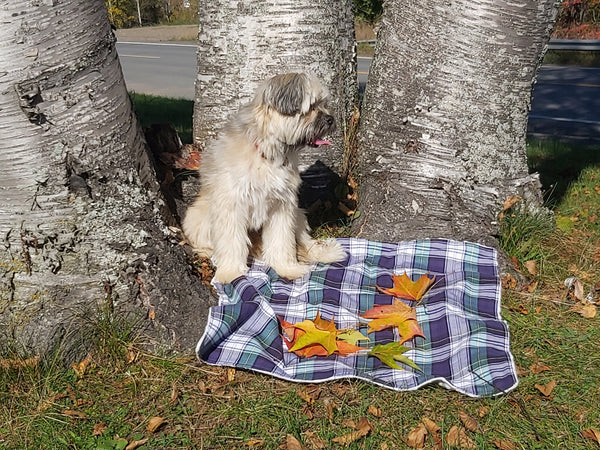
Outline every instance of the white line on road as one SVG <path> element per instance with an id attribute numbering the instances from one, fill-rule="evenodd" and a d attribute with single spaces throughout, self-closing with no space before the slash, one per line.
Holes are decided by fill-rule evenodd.
<path id="1" fill-rule="evenodd" d="M 119 57 L 130 57 L 137 58 L 156 59 L 160 59 L 160 57 L 159 56 L 155 56 L 137 55 L 123 54 L 119 54 Z"/>
<path id="2" fill-rule="evenodd" d="M 196 45 L 186 44 L 182 44 L 162 43 L 140 42 L 118 41 L 117 44 L 129 44 L 138 45 L 159 46 L 166 46 L 187 47 L 191 47 L 196 48 L 197 46 Z"/>

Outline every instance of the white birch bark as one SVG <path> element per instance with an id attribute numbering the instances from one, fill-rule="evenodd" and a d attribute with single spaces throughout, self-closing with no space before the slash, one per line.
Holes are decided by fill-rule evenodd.
<path id="1" fill-rule="evenodd" d="M 216 0 L 201 5 L 198 47 L 198 70 L 194 117 L 194 142 L 204 145 L 216 135 L 227 119 L 241 105 L 250 101 L 260 82 L 276 74 L 287 72 L 309 72 L 317 76 L 329 90 L 331 106 L 337 121 L 338 131 L 333 140 L 335 146 L 305 153 L 302 158 L 302 165 L 306 167 L 318 159 L 337 169 L 342 166 L 343 140 L 346 124 L 353 111 L 357 96 L 356 62 L 352 2 L 348 0 L 260 0 L 251 2 Z"/>
<path id="2" fill-rule="evenodd" d="M 378 35 L 378 41 L 366 91 L 359 132 L 360 198 L 362 216 L 355 229 L 369 238 L 396 240 L 424 237 L 450 237 L 490 242 L 489 236 L 495 233 L 495 221 L 499 206 L 509 195 L 522 194 L 536 204 L 540 198 L 537 176 L 528 174 L 525 143 L 531 89 L 555 19 L 556 7 L 554 0 L 514 2 L 486 0 L 472 0 L 417 2 L 405 0 L 387 1 Z"/>
<path id="3" fill-rule="evenodd" d="M 0 188 L 0 344 L 24 346 L 30 351 L 43 353 L 74 331 L 83 331 L 78 316 L 91 314 L 98 304 L 109 300 L 115 306 L 145 317 L 152 311 L 156 319 L 142 321 L 161 342 L 172 344 L 175 337 L 187 348 L 192 348 L 198 336 L 197 326 L 207 309 L 198 307 L 206 294 L 189 274 L 181 251 L 171 244 L 159 210 L 163 207 L 140 129 L 125 87 L 103 0 L 74 0 L 70 2 L 13 0 L 0 6 Z M 190 319 L 187 330 L 181 322 Z"/>

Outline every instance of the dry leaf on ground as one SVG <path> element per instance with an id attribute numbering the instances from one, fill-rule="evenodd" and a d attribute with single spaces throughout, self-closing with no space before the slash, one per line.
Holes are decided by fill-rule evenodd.
<path id="1" fill-rule="evenodd" d="M 581 433 L 583 437 L 587 439 L 591 439 L 595 441 L 599 444 L 600 444 L 600 431 L 594 428 L 589 428 L 587 429 L 582 431 Z"/>
<path id="2" fill-rule="evenodd" d="M 535 260 L 529 260 L 524 263 L 524 266 L 529 273 L 534 276 L 537 274 L 537 264 Z"/>
<path id="3" fill-rule="evenodd" d="M 499 440 L 496 440 L 493 442 L 496 447 L 501 450 L 517 450 L 517 446 L 511 442 Z"/>
<path id="4" fill-rule="evenodd" d="M 105 422 L 101 422 L 94 424 L 93 431 L 93 436 L 98 436 L 102 435 L 107 428 Z"/>
<path id="5" fill-rule="evenodd" d="M 535 374 L 538 374 L 545 371 L 550 371 L 551 369 L 549 366 L 543 363 L 539 362 L 534 362 L 530 367 L 530 371 Z"/>
<path id="6" fill-rule="evenodd" d="M 380 408 L 376 407 L 373 405 L 369 405 L 368 409 L 368 413 L 369 413 L 376 417 L 380 417 L 382 416 L 382 412 Z"/>
<path id="7" fill-rule="evenodd" d="M 539 390 L 545 397 L 549 397 L 557 384 L 558 383 L 554 380 L 549 381 L 546 385 L 535 384 L 535 388 Z"/>
<path id="8" fill-rule="evenodd" d="M 286 450 L 304 450 L 305 447 L 303 447 L 299 440 L 292 435 L 287 433 L 286 438 Z"/>
<path id="9" fill-rule="evenodd" d="M 405 441 L 406 444 L 412 448 L 419 449 L 424 448 L 425 443 L 425 439 L 428 433 L 428 429 L 423 423 L 419 423 L 417 427 L 410 431 Z"/>
<path id="10" fill-rule="evenodd" d="M 477 431 L 478 427 L 478 424 L 476 420 L 464 411 L 459 411 L 458 415 L 461 421 L 467 430 L 472 431 Z"/>
<path id="11" fill-rule="evenodd" d="M 0 369 L 6 370 L 9 369 L 14 369 L 31 368 L 36 367 L 40 359 L 40 355 L 35 356 L 30 358 L 23 359 L 19 358 L 9 359 L 0 359 Z"/>
<path id="12" fill-rule="evenodd" d="M 569 311 L 574 312 L 579 314 L 585 318 L 594 318 L 597 313 L 597 306 L 593 304 L 585 302 L 578 302 L 570 308 Z"/>
<path id="13" fill-rule="evenodd" d="M 356 431 L 331 439 L 333 441 L 342 445 L 347 445 L 367 435 L 372 431 L 372 427 L 370 423 L 366 417 L 362 417 L 359 423 L 354 425 L 353 427 Z"/>
<path id="14" fill-rule="evenodd" d="M 446 440 L 447 444 L 452 447 L 458 447 L 462 449 L 476 449 L 477 447 L 473 440 L 467 435 L 464 429 L 453 426 L 449 431 L 447 435 Z"/>
<path id="15" fill-rule="evenodd" d="M 147 431 L 154 433 L 160 426 L 166 422 L 162 417 L 152 417 L 149 421 L 147 427 Z"/>

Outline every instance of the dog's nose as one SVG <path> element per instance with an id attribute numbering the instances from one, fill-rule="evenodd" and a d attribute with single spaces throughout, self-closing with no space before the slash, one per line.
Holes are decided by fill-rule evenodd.
<path id="1" fill-rule="evenodd" d="M 326 122 L 328 126 L 333 126 L 335 121 L 333 116 L 329 115 L 327 116 L 326 117 Z"/>

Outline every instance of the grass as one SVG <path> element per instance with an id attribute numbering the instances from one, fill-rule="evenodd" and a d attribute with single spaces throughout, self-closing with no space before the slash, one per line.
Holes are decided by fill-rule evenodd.
<path id="1" fill-rule="evenodd" d="M 153 124 L 166 122 L 172 124 L 177 131 L 183 143 L 192 143 L 192 131 L 193 101 L 189 100 L 160 97 L 146 94 L 130 93 L 136 114 L 142 126 L 147 127 Z"/>
<path id="2" fill-rule="evenodd" d="M 393 392 L 355 379 L 312 385 L 291 384 L 264 375 L 199 364 L 193 356 L 165 357 L 145 353 L 138 344 L 135 324 L 105 309 L 89 315 L 87 326 L 93 343 L 89 357 L 73 367 L 60 366 L 58 357 L 47 357 L 39 361 L 7 349 L 0 356 L 0 448 L 122 449 L 132 441 L 145 442 L 137 448 L 262 449 L 285 448 L 289 433 L 309 448 L 343 448 L 331 440 L 352 431 L 347 421 L 368 417 L 374 431 L 348 446 L 353 449 L 405 449 L 408 435 L 425 416 L 436 422 L 445 437 L 452 426 L 461 425 L 458 413 L 462 410 L 478 420 L 478 430 L 468 433 L 479 449 L 494 449 L 499 441 L 510 443 L 517 449 L 596 449 L 599 445 L 581 434 L 588 428 L 600 429 L 600 327 L 597 319 L 586 319 L 568 310 L 571 303 L 562 286 L 567 276 L 579 276 L 587 292 L 600 278 L 600 240 L 597 220 L 592 220 L 600 211 L 600 163 L 590 151 L 553 142 L 534 142 L 528 147 L 532 169 L 540 171 L 545 186 L 552 191 L 548 202 L 554 214 L 529 214 L 515 207 L 507 212 L 502 235 L 506 252 L 520 261 L 523 283 L 504 288 L 502 314 L 511 327 L 511 347 L 521 375 L 519 388 L 509 394 L 493 398 L 473 399 L 432 385 L 415 392 Z M 157 107 L 155 97 L 133 96 L 137 109 L 151 105 L 155 111 L 142 114 L 144 124 L 166 107 Z M 191 102 L 176 101 L 172 104 L 187 107 L 189 114 L 176 115 L 183 130 L 191 116 Z M 536 387 L 554 380 L 557 384 L 549 397 L 543 396 Z M 540 268 L 535 275 L 528 274 L 521 265 L 532 258 Z M 164 420 L 158 430 L 147 430 L 152 417 Z M 539 373 L 531 366 L 542 362 L 550 369 Z M 536 283 L 536 289 L 525 289 Z"/>

